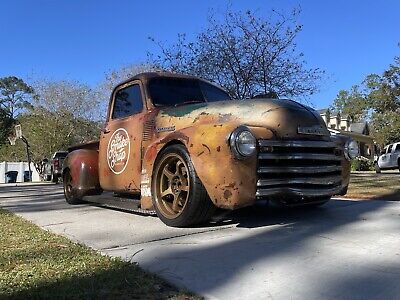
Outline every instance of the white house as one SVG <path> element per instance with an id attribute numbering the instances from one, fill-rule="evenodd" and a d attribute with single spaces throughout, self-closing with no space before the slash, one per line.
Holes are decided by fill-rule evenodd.
<path id="1" fill-rule="evenodd" d="M 23 182 L 29 177 L 29 172 L 28 163 L 26 162 L 1 162 L 0 165 L 0 184 L 3 183 L 7 183 L 10 178 L 12 177 L 12 173 L 8 173 L 11 172 L 17 172 L 17 175 L 16 182 Z M 39 174 L 35 168 L 33 163 L 31 163 L 32 179 L 33 182 L 37 182 L 41 181 Z M 24 179 L 25 176 L 25 180 Z"/>
<path id="2" fill-rule="evenodd" d="M 373 139 L 370 135 L 370 129 L 368 124 L 366 121 L 358 122 L 353 122 L 350 116 L 343 114 L 342 116 L 340 113 L 332 111 L 329 109 L 319 109 L 318 112 L 325 122 L 328 129 L 333 133 L 339 133 L 350 136 L 359 143 L 359 147 L 360 155 L 369 158 L 373 158 L 374 152 L 374 144 Z"/>

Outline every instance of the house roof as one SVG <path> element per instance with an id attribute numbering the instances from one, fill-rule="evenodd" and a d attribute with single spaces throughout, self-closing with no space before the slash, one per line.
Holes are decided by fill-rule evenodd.
<path id="1" fill-rule="evenodd" d="M 325 109 L 321 109 L 317 110 L 319 114 L 327 114 L 325 113 L 329 112 L 329 108 L 323 108 Z"/>
<path id="2" fill-rule="evenodd" d="M 341 118 L 344 119 L 346 119 L 350 117 L 350 115 L 348 114 L 341 114 Z"/>
<path id="3" fill-rule="evenodd" d="M 350 124 L 350 131 L 352 132 L 369 135 L 369 130 L 368 123 L 365 121 L 361 121 L 363 122 L 358 122 Z"/>

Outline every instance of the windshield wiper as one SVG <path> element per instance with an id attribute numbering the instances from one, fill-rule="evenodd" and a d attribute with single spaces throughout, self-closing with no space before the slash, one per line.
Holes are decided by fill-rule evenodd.
<path id="1" fill-rule="evenodd" d="M 185 101 L 180 103 L 177 103 L 173 106 L 175 107 L 187 104 L 200 103 L 205 103 L 205 101 L 201 100 L 187 100 L 189 101 Z"/>

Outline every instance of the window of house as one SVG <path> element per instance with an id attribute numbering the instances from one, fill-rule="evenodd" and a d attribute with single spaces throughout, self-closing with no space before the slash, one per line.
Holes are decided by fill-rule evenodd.
<path id="1" fill-rule="evenodd" d="M 140 88 L 138 84 L 135 84 L 122 89 L 121 89 L 116 92 L 115 97 L 114 106 L 112 114 L 112 119 L 122 118 L 141 112 L 143 109 L 143 105 Z"/>

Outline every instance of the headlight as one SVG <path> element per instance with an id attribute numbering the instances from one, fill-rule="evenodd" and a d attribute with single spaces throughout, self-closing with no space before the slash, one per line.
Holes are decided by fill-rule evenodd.
<path id="1" fill-rule="evenodd" d="M 356 158 L 358 155 L 359 157 L 359 147 L 357 142 L 351 139 L 346 142 L 344 151 L 346 159 L 350 160 Z"/>
<path id="2" fill-rule="evenodd" d="M 241 159 L 251 156 L 256 152 L 256 139 L 247 127 L 243 126 L 240 126 L 233 131 L 230 137 L 230 143 L 231 149 L 236 158 Z"/>

